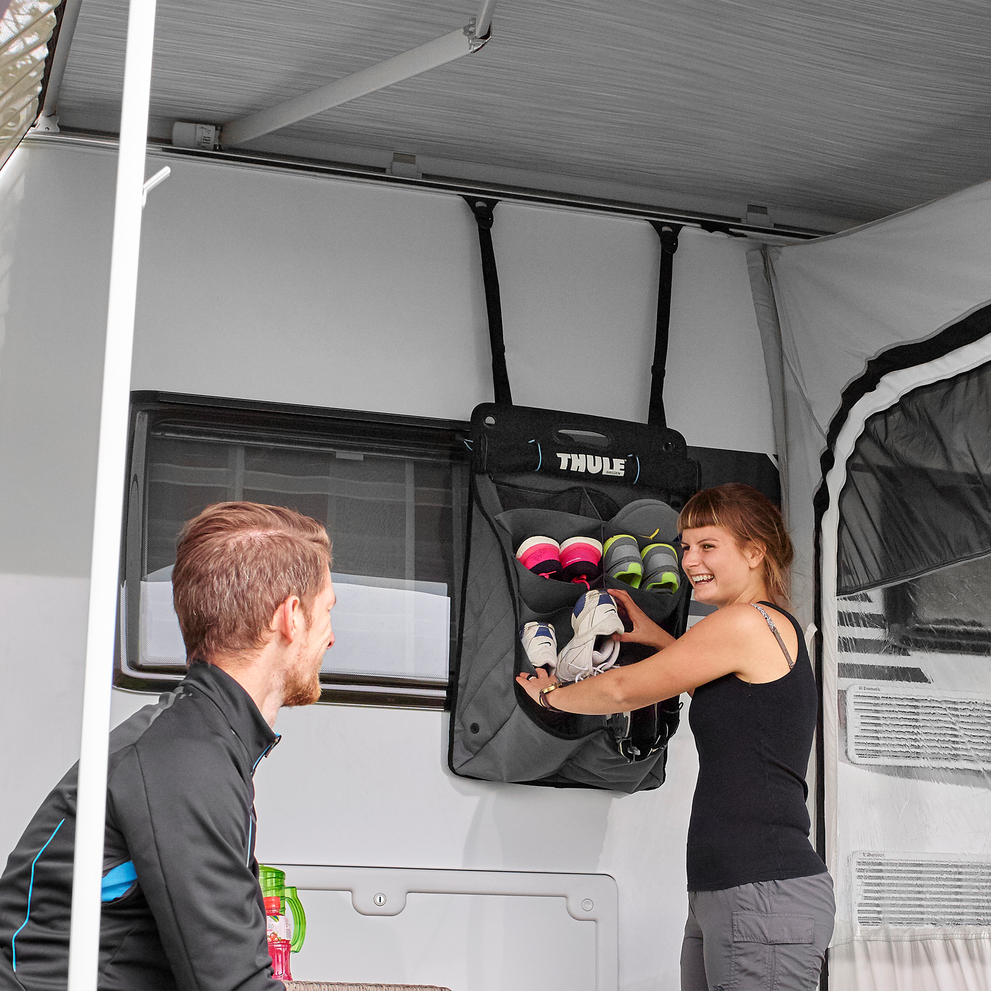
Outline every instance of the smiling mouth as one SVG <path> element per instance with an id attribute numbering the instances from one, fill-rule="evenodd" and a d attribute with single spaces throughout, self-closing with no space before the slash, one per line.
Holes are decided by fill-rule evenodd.
<path id="1" fill-rule="evenodd" d="M 694 587 L 708 583 L 713 580 L 713 576 L 710 574 L 702 574 L 698 575 L 693 575 L 689 576 Z"/>

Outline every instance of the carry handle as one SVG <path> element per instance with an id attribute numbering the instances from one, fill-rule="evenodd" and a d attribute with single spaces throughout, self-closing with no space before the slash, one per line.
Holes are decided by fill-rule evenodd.
<path id="1" fill-rule="evenodd" d="M 613 438 L 607 434 L 597 431 L 581 428 L 561 427 L 554 430 L 554 438 L 558 443 L 582 446 L 599 450 L 605 450 L 613 446 Z"/>
<path id="2" fill-rule="evenodd" d="M 561 426 L 553 428 L 552 434 L 553 438 L 557 443 L 568 444 L 601 450 L 607 449 L 613 445 L 614 439 L 611 435 L 600 431 L 578 426 Z M 482 422 L 486 429 L 494 429 L 497 425 L 497 417 L 492 413 L 488 413 Z"/>
<path id="3" fill-rule="evenodd" d="M 293 921 L 293 931 L 291 943 L 291 952 L 297 952 L 301 949 L 305 939 L 306 929 L 306 919 L 305 912 L 298 896 L 296 887 L 287 886 L 285 900 L 287 906 L 291 913 Z"/>

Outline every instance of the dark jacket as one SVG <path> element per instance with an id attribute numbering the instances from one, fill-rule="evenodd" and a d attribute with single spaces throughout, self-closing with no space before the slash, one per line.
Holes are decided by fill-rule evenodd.
<path id="1" fill-rule="evenodd" d="M 185 680 L 173 691 L 138 712 L 110 734 L 99 972 L 99 991 L 157 991 L 161 989 L 211 991 L 283 991 L 284 985 L 271 977 L 263 903 L 257 879 L 253 770 L 278 739 L 242 686 L 219 668 L 194 662 Z M 75 765 L 44 801 L 11 854 L 0 882 L 0 988 L 52 991 L 65 988 L 67 982 L 77 775 Z"/>

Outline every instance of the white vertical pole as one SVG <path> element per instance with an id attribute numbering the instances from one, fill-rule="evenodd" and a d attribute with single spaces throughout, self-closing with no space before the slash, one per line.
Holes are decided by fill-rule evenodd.
<path id="1" fill-rule="evenodd" d="M 109 300 L 98 455 L 78 789 L 68 984 L 69 991 L 93 991 L 97 984 L 101 900 L 100 896 L 105 822 L 108 741 L 124 485 L 125 481 L 128 409 L 139 250 L 156 0 L 130 0 L 109 288 Z"/>

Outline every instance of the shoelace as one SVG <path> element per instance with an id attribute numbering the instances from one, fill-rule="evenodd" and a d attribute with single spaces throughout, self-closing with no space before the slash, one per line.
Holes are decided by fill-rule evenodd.
<path id="1" fill-rule="evenodd" d="M 602 673 L 614 665 L 604 661 L 602 664 L 595 666 L 586 674 L 579 674 L 575 679 L 575 683 L 585 679 Z"/>
<path id="2" fill-rule="evenodd" d="M 608 659 L 601 662 L 597 665 L 593 665 L 588 673 L 584 674 L 579 674 L 575 679 L 575 683 L 590 677 L 600 674 L 614 666 L 616 658 Z"/>

